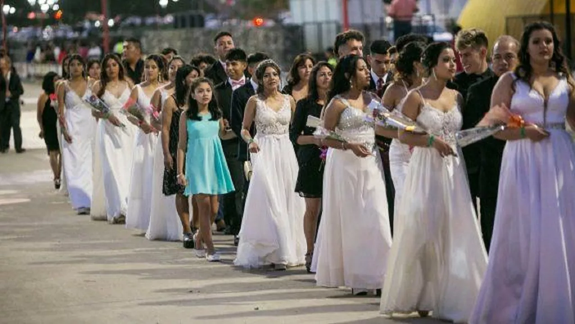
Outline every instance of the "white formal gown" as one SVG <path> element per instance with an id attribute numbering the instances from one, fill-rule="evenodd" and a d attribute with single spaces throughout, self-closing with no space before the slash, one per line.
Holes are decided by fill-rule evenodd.
<path id="1" fill-rule="evenodd" d="M 402 195 L 403 188 L 409 165 L 409 163 L 412 153 L 409 146 L 400 142 L 399 139 L 393 139 L 391 143 L 389 153 L 390 169 L 394 187 L 395 189 L 395 202 L 394 206 L 398 206 L 400 204 Z M 395 108 L 397 111 L 402 112 L 403 104 L 408 95 L 406 94 L 405 96 Z M 397 217 L 394 217 L 394 229 L 397 222 Z M 407 93 L 409 90 L 404 86 Z M 397 214 L 397 209 L 396 207 L 395 214 Z"/>
<path id="2" fill-rule="evenodd" d="M 106 120 L 99 124 L 100 128 L 100 143 L 103 178 L 104 182 L 107 214 L 108 221 L 112 222 L 121 215 L 125 217 L 127 210 L 132 161 L 134 147 L 135 135 L 137 128 L 127 120 L 126 116 L 120 111 L 129 98 L 130 94 L 130 89 L 126 88 L 118 98 L 106 90 L 102 98 L 110 107 L 111 111 L 125 126 L 124 128 L 115 126 Z"/>
<path id="3" fill-rule="evenodd" d="M 565 130 L 566 111 L 569 103 L 570 89 L 566 79 L 562 79 L 550 95 L 545 109 L 544 98 L 523 81 L 518 81 L 510 106 L 513 113 L 520 114 L 526 122 L 538 124 L 550 133 L 549 137 L 539 142 L 534 142 L 528 139 L 507 141 L 503 155 L 493 236 L 491 243 L 488 269 L 470 323 L 492 324 L 529 323 L 543 324 L 554 323 L 575 323 L 575 152 L 571 136 Z"/>
<path id="4" fill-rule="evenodd" d="M 348 287 L 358 289 L 381 289 L 391 243 L 391 235 L 382 162 L 375 144 L 375 133 L 373 125 L 364 121 L 366 113 L 354 107 L 344 98 L 337 97 L 333 100 L 340 100 L 347 106 L 342 112 L 335 132 L 351 143 L 361 143 L 373 153 L 365 158 L 357 157 L 351 150 L 329 149 L 326 160 L 323 183 L 323 209 L 321 222 L 314 252 L 317 285 L 328 287 Z"/>
<path id="5" fill-rule="evenodd" d="M 101 221 L 107 221 L 106 201 L 102 165 L 102 156 L 100 144 L 100 138 L 102 135 L 101 131 L 104 128 L 99 124 L 107 122 L 105 120 L 99 119 L 96 124 L 95 141 L 93 149 L 93 157 L 92 161 L 93 165 L 92 198 L 90 213 L 92 220 Z"/>
<path id="6" fill-rule="evenodd" d="M 305 201 L 294 190 L 299 168 L 293 146 L 289 138 L 289 128 L 292 112 L 290 106 L 289 96 L 284 96 L 284 102 L 282 108 L 277 112 L 271 109 L 264 101 L 257 99 L 255 121 L 257 133 L 255 139 L 260 149 L 258 153 L 250 154 L 253 167 L 253 174 L 247 196 L 241 228 L 239 235 L 240 240 L 235 261 L 235 265 L 247 268 L 256 268 L 271 264 L 283 264 L 289 266 L 297 266 L 305 263 L 306 243 L 303 228 L 303 218 L 305 211 Z"/>
<path id="7" fill-rule="evenodd" d="M 450 156 L 443 158 L 435 148 L 415 147 L 410 162 L 398 211 L 398 220 L 384 282 L 380 308 L 383 314 L 400 313 L 410 313 L 417 310 L 433 311 L 433 317 L 460 323 L 468 321 L 479 291 L 480 284 L 487 266 L 487 257 L 470 195 L 464 163 L 461 150 L 457 150 L 459 157 Z M 455 148 L 455 133 L 462 127 L 462 117 L 457 104 L 448 112 L 441 111 L 424 102 L 417 121 L 434 135 L 442 139 Z"/>
<path id="8" fill-rule="evenodd" d="M 165 196 L 162 191 L 163 185 L 164 167 L 165 169 L 163 151 L 161 143 L 161 133 L 160 133 L 158 142 L 154 149 L 154 157 L 152 183 L 151 205 L 150 208 L 151 210 L 149 224 L 146 234 L 146 238 L 150 240 L 177 241 L 181 241 L 183 230 L 175 205 L 175 195 Z M 165 102 L 169 97 L 166 91 L 162 90 L 161 95 L 161 107 L 165 107 Z M 191 201 L 190 203 L 190 220 L 192 216 Z"/>
<path id="9" fill-rule="evenodd" d="M 158 134 L 151 133 L 146 135 L 139 127 L 136 132 L 136 138 L 133 158 L 132 163 L 132 172 L 128 200 L 128 209 L 126 217 L 126 228 L 138 229 L 144 232 L 148 229 L 151 211 L 151 203 L 153 187 L 152 186 L 155 148 L 159 141 Z M 143 109 L 147 109 L 150 105 L 151 98 L 148 97 L 140 85 L 135 85 L 138 92 L 138 105 Z M 146 121 L 150 123 L 150 116 L 145 113 Z"/>
<path id="10" fill-rule="evenodd" d="M 63 172 L 67 182 L 70 203 L 74 209 L 85 208 L 90 208 L 92 202 L 93 180 L 93 150 L 97 124 L 89 109 L 77 93 L 66 85 L 65 102 L 65 115 L 67 131 L 73 140 L 71 144 L 62 139 L 62 155 L 66 162 Z M 88 88 L 83 96 L 90 96 L 92 92 Z"/>

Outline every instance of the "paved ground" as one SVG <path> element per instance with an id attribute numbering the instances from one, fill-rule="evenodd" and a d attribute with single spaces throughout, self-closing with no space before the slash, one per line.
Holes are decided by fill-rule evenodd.
<path id="1" fill-rule="evenodd" d="M 222 263 L 211 263 L 195 258 L 191 252 L 182 248 L 181 243 L 149 241 L 140 235 L 117 225 L 91 221 L 89 217 L 75 215 L 64 197 L 53 190 L 47 159 L 43 145 L 35 145 L 38 131 L 32 111 L 35 107 L 29 103 L 23 116 L 25 147 L 34 149 L 20 155 L 11 152 L 0 157 L 0 323 L 269 323 L 273 321 L 283 323 L 436 323 L 436 320 L 415 318 L 387 319 L 378 315 L 379 299 L 372 297 L 351 297 L 348 290 L 317 288 L 312 277 L 302 268 L 293 269 L 280 273 L 266 270 L 244 271 L 231 266 L 236 251 L 229 236 L 217 236 L 217 246 L 224 254 Z M 37 85 L 26 85 L 26 102 L 33 102 L 39 91 Z"/>

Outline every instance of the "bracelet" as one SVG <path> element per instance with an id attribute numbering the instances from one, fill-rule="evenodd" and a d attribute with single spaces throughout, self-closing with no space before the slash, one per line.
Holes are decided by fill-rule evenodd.
<path id="1" fill-rule="evenodd" d="M 177 175 L 177 178 L 185 177 L 184 174 L 181 173 Z"/>
<path id="2" fill-rule="evenodd" d="M 521 128 L 520 126 L 520 138 L 523 139 L 526 137 L 526 133 L 525 128 L 523 125 Z"/>
<path id="3" fill-rule="evenodd" d="M 435 140 L 435 136 L 434 135 L 430 135 L 428 139 L 427 147 L 431 147 L 433 144 Z"/>

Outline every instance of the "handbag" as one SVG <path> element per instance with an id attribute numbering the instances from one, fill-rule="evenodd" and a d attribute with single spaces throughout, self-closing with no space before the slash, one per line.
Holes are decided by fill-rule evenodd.
<path id="1" fill-rule="evenodd" d="M 246 181 L 250 182 L 253 172 L 253 168 L 252 163 L 250 159 L 250 157 L 249 144 L 247 147 L 247 159 L 244 163 L 244 174 Z"/>

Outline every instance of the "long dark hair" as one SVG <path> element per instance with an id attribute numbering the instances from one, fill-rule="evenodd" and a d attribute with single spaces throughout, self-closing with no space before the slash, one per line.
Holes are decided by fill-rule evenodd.
<path id="1" fill-rule="evenodd" d="M 330 85 L 330 90 L 328 94 L 327 102 L 330 102 L 334 97 L 338 95 L 346 92 L 351 89 L 351 81 L 356 73 L 357 63 L 360 59 L 363 60 L 363 58 L 354 54 L 350 54 L 343 57 L 337 64 L 332 77 Z"/>
<path id="2" fill-rule="evenodd" d="M 203 119 L 198 114 L 199 110 L 198 103 L 193 97 L 195 90 L 200 84 L 205 83 L 209 84 L 209 85 L 212 90 L 212 99 L 208 105 L 208 109 L 211 115 L 211 119 L 212 121 L 221 119 L 222 113 L 219 108 L 215 94 L 213 82 L 211 80 L 204 77 L 200 77 L 193 82 L 190 88 L 190 94 L 188 100 L 188 108 L 186 111 L 186 115 L 188 119 L 201 121 Z"/>
<path id="3" fill-rule="evenodd" d="M 42 84 L 42 88 L 47 95 L 50 95 L 55 93 L 56 89 L 55 90 L 54 79 L 59 75 L 55 72 L 50 72 L 46 73 L 43 78 Z"/>
<path id="4" fill-rule="evenodd" d="M 554 48 L 553 55 L 551 59 L 550 66 L 559 74 L 569 78 L 571 74 L 568 67 L 567 61 L 563 53 L 562 54 L 561 43 L 553 25 L 547 22 L 540 21 L 529 24 L 525 27 L 521 39 L 521 46 L 519 52 L 519 59 L 520 63 L 517 67 L 514 73 L 517 78 L 516 80 L 522 80 L 531 87 L 531 78 L 533 74 L 533 69 L 530 62 L 530 57 L 528 51 L 530 38 L 533 32 L 540 30 L 547 30 L 552 33 Z"/>
<path id="5" fill-rule="evenodd" d="M 288 74 L 287 81 L 289 87 L 292 88 L 296 85 L 301 81 L 301 79 L 299 75 L 298 69 L 303 65 L 309 60 L 312 62 L 312 66 L 316 64 L 315 60 L 310 54 L 304 53 L 296 56 Z"/>
<path id="6" fill-rule="evenodd" d="M 315 102 L 320 99 L 319 98 L 319 92 L 317 86 L 317 76 L 320 70 L 324 67 L 327 67 L 333 74 L 333 66 L 330 64 L 324 61 L 319 61 L 313 68 L 310 75 L 308 95 L 307 98 L 312 101 Z"/>
<path id="7" fill-rule="evenodd" d="M 279 75 L 281 75 L 281 70 L 279 66 L 272 60 L 268 59 L 261 62 L 260 63 L 257 67 L 255 72 L 257 80 L 258 86 L 257 93 L 261 95 L 264 91 L 263 78 L 265 71 L 268 67 L 272 67 L 278 74 Z"/>
<path id="8" fill-rule="evenodd" d="M 70 59 L 70 55 L 66 55 L 62 60 L 61 64 L 62 68 L 62 78 L 64 79 L 68 79 L 69 77 L 69 71 L 65 70 L 69 68 L 68 63 Z"/>
<path id="9" fill-rule="evenodd" d="M 82 77 L 85 78 L 86 78 L 87 72 L 87 70 L 84 58 L 81 55 L 77 54 L 73 54 L 68 57 L 68 61 L 66 65 L 67 65 L 68 69 L 68 74 L 67 78 L 69 79 L 71 77 L 70 72 L 70 66 L 73 61 L 77 61 L 81 63 L 83 67 Z"/>
<path id="10" fill-rule="evenodd" d="M 421 58 L 425 48 L 425 44 L 420 42 L 413 42 L 406 44 L 400 53 L 395 65 L 397 72 L 393 79 L 398 80 L 403 80 L 411 83 L 411 77 L 416 73 L 416 69 L 414 66 L 414 62 L 421 62 Z"/>
<path id="11" fill-rule="evenodd" d="M 100 88 L 97 94 L 98 97 L 102 97 L 105 92 L 107 84 L 110 80 L 107 74 L 106 69 L 109 60 L 114 60 L 119 66 L 119 72 L 118 77 L 120 81 L 125 81 L 125 75 L 124 67 L 120 59 L 117 55 L 113 53 L 108 53 L 103 59 L 101 67 Z"/>
<path id="12" fill-rule="evenodd" d="M 178 69 L 176 76 L 175 83 L 175 91 L 174 96 L 176 103 L 177 107 L 183 107 L 186 102 L 186 97 L 188 94 L 190 87 L 186 83 L 186 79 L 188 75 L 194 71 L 198 72 L 198 76 L 201 76 L 200 70 L 196 67 L 189 64 L 187 64 Z"/>
<path id="13" fill-rule="evenodd" d="M 158 75 L 158 82 L 162 82 L 164 80 L 166 72 L 166 63 L 165 59 L 161 56 L 154 54 L 148 56 L 145 60 L 145 62 L 151 60 L 155 62 L 158 67 L 159 72 Z"/>

